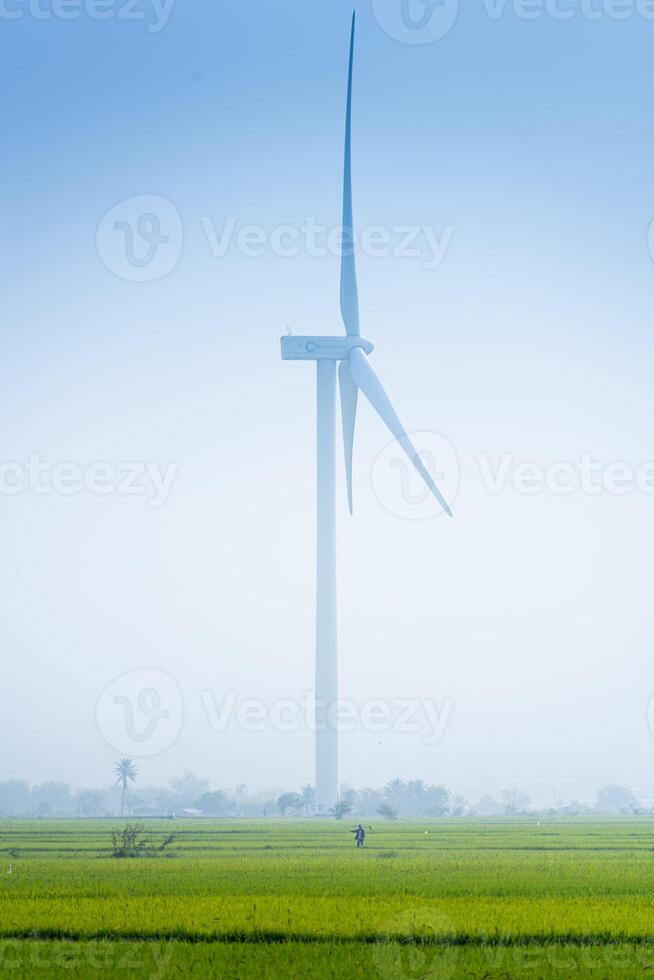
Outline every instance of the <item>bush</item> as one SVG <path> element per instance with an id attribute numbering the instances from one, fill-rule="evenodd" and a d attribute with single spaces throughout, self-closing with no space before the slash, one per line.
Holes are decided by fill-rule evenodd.
<path id="1" fill-rule="evenodd" d="M 126 823 L 124 827 L 115 829 L 111 832 L 112 846 L 112 857 L 117 858 L 152 857 L 160 854 L 174 842 L 175 834 L 169 834 L 158 842 L 148 837 L 146 831 L 137 824 Z"/>

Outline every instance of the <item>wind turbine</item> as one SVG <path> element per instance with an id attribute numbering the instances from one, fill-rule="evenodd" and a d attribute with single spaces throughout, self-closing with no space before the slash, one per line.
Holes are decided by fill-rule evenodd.
<path id="1" fill-rule="evenodd" d="M 351 133 L 352 83 L 356 13 L 351 27 L 346 114 L 343 193 L 343 240 L 341 262 L 340 305 L 346 336 L 285 336 L 280 339 L 283 360 L 317 361 L 317 556 L 316 583 L 315 740 L 316 806 L 318 814 L 326 815 L 339 799 L 338 731 L 333 712 L 338 700 L 335 502 L 335 405 L 337 360 L 340 391 L 346 480 L 349 511 L 353 512 L 352 487 L 352 460 L 358 392 L 362 392 L 388 427 L 446 513 L 452 517 L 451 511 L 409 438 L 368 358 L 374 346 L 360 335 L 357 281 L 354 248 L 351 166 Z"/>

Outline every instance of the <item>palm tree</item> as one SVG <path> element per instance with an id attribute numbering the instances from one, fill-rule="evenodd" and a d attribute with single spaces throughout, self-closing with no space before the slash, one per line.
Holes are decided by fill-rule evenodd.
<path id="1" fill-rule="evenodd" d="M 116 785 L 122 785 L 121 810 L 121 817 L 124 813 L 124 809 L 126 793 L 128 781 L 135 782 L 138 772 L 137 768 L 130 758 L 122 758 L 114 767 L 114 772 L 117 776 Z"/>
<path id="2" fill-rule="evenodd" d="M 302 806 L 305 816 L 308 816 L 315 806 L 315 791 L 314 787 L 310 785 L 302 786 L 299 794 L 302 802 Z"/>

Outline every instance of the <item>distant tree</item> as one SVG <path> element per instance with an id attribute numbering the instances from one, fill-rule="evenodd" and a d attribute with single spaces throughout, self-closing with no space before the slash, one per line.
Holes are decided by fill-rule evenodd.
<path id="1" fill-rule="evenodd" d="M 209 792 L 209 784 L 208 780 L 200 778 L 186 768 L 181 775 L 170 779 L 170 786 L 178 801 L 179 806 L 185 808 L 191 807 L 196 800 L 205 793 Z"/>
<path id="2" fill-rule="evenodd" d="M 575 816 L 588 814 L 590 811 L 588 804 L 580 802 L 576 800 L 573 800 L 568 803 L 560 803 L 559 808 L 560 812 L 571 816 Z"/>
<path id="3" fill-rule="evenodd" d="M 104 790 L 86 789 L 77 793 L 75 797 L 75 806 L 76 814 L 86 818 L 103 816 L 108 815 L 108 809 L 106 805 L 105 794 Z"/>
<path id="4" fill-rule="evenodd" d="M 73 810 L 73 803 L 71 787 L 67 783 L 52 781 L 32 787 L 30 794 L 30 808 L 40 816 L 63 816 L 70 815 Z"/>
<path id="5" fill-rule="evenodd" d="M 27 813 L 29 808 L 29 804 L 30 792 L 28 783 L 22 780 L 9 780 L 0 782 L 0 813 L 4 816 L 21 816 Z"/>
<path id="6" fill-rule="evenodd" d="M 632 812 L 634 808 L 635 802 L 634 796 L 631 790 L 625 787 L 609 785 L 600 789 L 597 794 L 597 809 L 602 812 L 611 813 Z"/>
<path id="7" fill-rule="evenodd" d="M 174 812 L 179 809 L 179 798 L 169 787 L 144 786 L 130 794 L 130 809 L 132 813 L 138 812 L 142 815 L 157 815 L 164 816 Z"/>
<path id="8" fill-rule="evenodd" d="M 383 803 L 384 799 L 381 791 L 368 788 L 365 788 L 358 793 L 358 807 L 359 813 L 372 815 L 377 813 L 378 809 Z"/>
<path id="9" fill-rule="evenodd" d="M 384 794 L 389 800 L 398 799 L 402 799 L 406 794 L 406 785 L 404 781 L 398 778 L 395 778 L 386 785 L 383 790 Z"/>
<path id="10" fill-rule="evenodd" d="M 447 813 L 450 799 L 450 793 L 443 785 L 425 787 L 422 813 L 428 816 L 440 817 Z"/>
<path id="11" fill-rule="evenodd" d="M 230 804 L 230 800 L 227 794 L 223 791 L 206 792 L 195 801 L 195 807 L 207 815 L 216 817 L 223 816 L 227 813 Z"/>
<path id="12" fill-rule="evenodd" d="M 281 795 L 276 801 L 276 805 L 282 816 L 286 815 L 287 810 L 292 809 L 296 811 L 296 814 L 302 807 L 302 800 L 300 794 L 292 792 L 288 792 Z"/>
<path id="13" fill-rule="evenodd" d="M 398 778 L 390 781 L 382 790 L 382 796 L 383 804 L 388 804 L 392 809 L 396 811 L 396 815 L 400 813 L 406 814 L 408 801 L 407 784 L 402 780 Z"/>
<path id="14" fill-rule="evenodd" d="M 378 809 L 378 814 L 384 818 L 390 820 L 394 820 L 398 818 L 398 811 L 392 804 L 388 803 L 383 803 Z"/>
<path id="15" fill-rule="evenodd" d="M 315 806 L 315 790 L 313 786 L 310 785 L 301 786 L 300 795 L 304 815 L 307 816 L 312 812 Z"/>
<path id="16" fill-rule="evenodd" d="M 505 815 L 510 816 L 524 813 L 528 807 L 530 802 L 529 796 L 517 788 L 509 788 L 502 790 L 502 798 Z"/>
<path id="17" fill-rule="evenodd" d="M 469 808 L 468 802 L 463 796 L 455 796 L 450 803 L 449 812 L 451 816 L 456 818 L 463 817 L 468 812 Z"/>
<path id="18" fill-rule="evenodd" d="M 329 811 L 329 815 L 334 817 L 335 819 L 340 820 L 345 816 L 349 815 L 354 810 L 354 804 L 349 800 L 339 800 Z"/>
<path id="19" fill-rule="evenodd" d="M 360 795 L 358 791 L 348 785 L 342 784 L 339 793 L 339 800 L 352 803 L 353 808 L 352 812 L 356 813 L 359 811 L 360 803 Z"/>
<path id="20" fill-rule="evenodd" d="M 443 786 L 426 785 L 422 779 L 412 780 L 406 782 L 400 779 L 394 779 L 385 786 L 382 793 L 383 802 L 388 804 L 404 816 L 412 816 L 416 817 L 425 816 L 438 817 L 443 815 L 447 812 L 450 792 Z"/>
<path id="21" fill-rule="evenodd" d="M 137 768 L 131 759 L 124 757 L 114 766 L 114 774 L 117 776 L 116 783 L 122 787 L 121 804 L 121 816 L 123 816 L 128 782 L 135 782 L 138 772 Z"/>
<path id="22" fill-rule="evenodd" d="M 268 817 L 270 815 L 274 812 L 277 805 L 275 798 L 267 798 L 262 801 L 261 806 L 261 813 L 264 817 Z"/>
<path id="23" fill-rule="evenodd" d="M 474 812 L 480 816 L 493 816 L 501 814 L 503 811 L 503 805 L 487 794 L 481 797 L 477 804 L 474 805 Z"/>

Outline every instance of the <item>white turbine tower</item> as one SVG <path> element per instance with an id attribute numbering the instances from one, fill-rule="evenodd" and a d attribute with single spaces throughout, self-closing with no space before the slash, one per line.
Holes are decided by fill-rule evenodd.
<path id="1" fill-rule="evenodd" d="M 351 114 L 355 13 L 352 18 L 349 63 L 345 139 L 343 202 L 343 244 L 342 248 L 340 302 L 346 336 L 286 336 L 281 338 L 282 360 L 315 360 L 317 364 L 317 537 L 315 693 L 316 703 L 316 805 L 318 814 L 326 815 L 337 802 L 339 782 L 338 731 L 330 711 L 338 698 L 335 506 L 335 418 L 336 364 L 338 360 L 348 502 L 352 514 L 352 458 L 358 391 L 362 392 L 386 424 L 445 511 L 452 517 L 449 507 L 412 444 L 368 358 L 374 346 L 360 336 L 357 283 L 354 251 L 351 176 Z"/>

